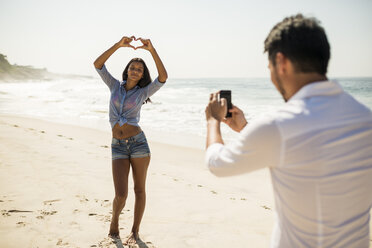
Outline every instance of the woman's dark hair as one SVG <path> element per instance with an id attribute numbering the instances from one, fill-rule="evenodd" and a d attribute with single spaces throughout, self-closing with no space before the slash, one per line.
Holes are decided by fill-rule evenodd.
<path id="1" fill-rule="evenodd" d="M 282 21 L 274 26 L 267 37 L 264 43 L 264 52 L 268 52 L 269 59 L 274 66 L 275 64 L 275 57 L 278 52 L 282 53 L 291 60 L 294 65 L 296 70 L 300 72 L 316 72 L 322 75 L 326 75 L 328 63 L 330 56 L 330 47 L 324 30 L 317 19 L 313 18 L 305 18 L 302 14 L 298 14 L 295 16 L 291 16 L 286 18 Z"/>
<path id="2" fill-rule="evenodd" d="M 137 62 L 142 63 L 144 69 L 142 78 L 141 78 L 137 84 L 139 87 L 143 88 L 150 84 L 152 81 L 149 70 L 148 69 L 143 59 L 139 58 L 133 58 L 126 66 L 124 70 L 122 75 L 123 81 L 126 81 L 128 77 L 128 71 L 129 67 L 132 62 Z M 151 102 L 150 98 L 145 99 L 145 103 L 150 102 Z"/>

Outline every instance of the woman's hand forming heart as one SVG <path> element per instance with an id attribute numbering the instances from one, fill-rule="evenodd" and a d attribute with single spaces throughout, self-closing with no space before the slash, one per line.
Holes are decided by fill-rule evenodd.
<path id="1" fill-rule="evenodd" d="M 129 44 L 134 40 L 135 40 L 137 39 L 133 36 L 130 37 L 124 36 L 118 43 L 120 47 L 130 47 L 134 49 L 136 49 L 133 45 Z"/>
<path id="2" fill-rule="evenodd" d="M 144 49 L 150 51 L 154 50 L 154 48 L 150 40 L 151 39 L 147 39 L 139 38 L 134 40 L 139 40 L 141 41 L 143 45 L 135 48 L 136 49 Z"/>
<path id="3" fill-rule="evenodd" d="M 137 38 L 134 36 L 129 37 L 125 36 L 118 42 L 118 45 L 121 47 L 130 47 L 136 50 L 137 49 L 144 49 L 150 51 L 154 50 L 154 48 L 150 40 L 150 39 Z M 135 41 L 140 40 L 143 45 L 141 46 L 136 47 L 132 45 L 131 46 L 131 42 L 134 40 Z"/>

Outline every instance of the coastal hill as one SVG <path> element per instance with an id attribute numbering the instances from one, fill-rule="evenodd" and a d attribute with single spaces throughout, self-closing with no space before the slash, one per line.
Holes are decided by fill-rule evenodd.
<path id="1" fill-rule="evenodd" d="M 59 74 L 50 72 L 45 68 L 41 69 L 30 66 L 11 65 L 8 61 L 6 55 L 0 54 L 0 81 L 6 82 L 29 81 L 48 81 L 57 79 L 61 79 L 65 78 L 74 79 L 93 78 L 89 76 L 74 75 L 72 74 Z"/>

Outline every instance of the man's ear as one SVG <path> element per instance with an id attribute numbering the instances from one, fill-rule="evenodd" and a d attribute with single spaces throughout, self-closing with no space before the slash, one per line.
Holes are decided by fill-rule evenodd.
<path id="1" fill-rule="evenodd" d="M 288 59 L 283 53 L 279 52 L 277 52 L 275 58 L 275 62 L 277 70 L 277 72 L 281 75 L 283 75 L 287 73 L 288 68 Z"/>

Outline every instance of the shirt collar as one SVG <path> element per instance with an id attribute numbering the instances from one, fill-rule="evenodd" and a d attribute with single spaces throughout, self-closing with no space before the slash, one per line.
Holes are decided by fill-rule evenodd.
<path id="1" fill-rule="evenodd" d="M 127 81 L 126 80 L 121 82 L 120 83 L 120 87 L 124 87 Z M 131 90 L 139 88 L 141 88 L 137 85 L 132 89 Z"/>
<path id="2" fill-rule="evenodd" d="M 297 93 L 290 98 L 290 100 L 302 99 L 311 97 L 316 96 L 327 96 L 340 94 L 344 91 L 343 90 L 341 86 L 338 82 L 334 81 L 318 81 L 306 85 L 301 88 Z"/>

